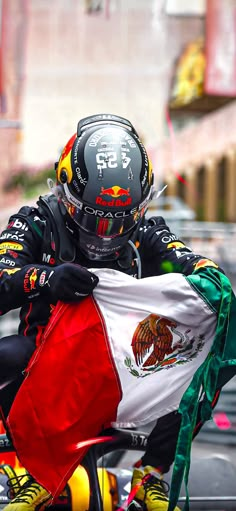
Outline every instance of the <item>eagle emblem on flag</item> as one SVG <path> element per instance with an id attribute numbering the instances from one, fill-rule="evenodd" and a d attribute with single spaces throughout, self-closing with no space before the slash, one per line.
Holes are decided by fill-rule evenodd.
<path id="1" fill-rule="evenodd" d="M 173 338 L 173 334 L 170 328 L 176 328 L 177 324 L 173 321 L 159 316 L 155 314 L 151 314 L 138 324 L 138 325 L 134 333 L 131 344 L 135 358 L 136 364 L 139 365 L 143 364 L 143 367 L 151 366 L 164 360 L 165 356 L 170 354 L 174 351 L 172 346 Z M 144 357 L 150 349 L 152 347 L 152 351 L 144 363 Z"/>
<path id="2" fill-rule="evenodd" d="M 138 377 L 147 375 L 147 373 L 155 372 L 165 368 L 167 369 L 192 360 L 202 348 L 204 341 L 204 335 L 193 336 L 190 329 L 182 331 L 179 324 L 171 319 L 152 313 L 139 322 L 133 334 L 131 345 L 136 367 L 135 368 L 130 357 L 126 357 L 124 363 L 132 375 Z"/>

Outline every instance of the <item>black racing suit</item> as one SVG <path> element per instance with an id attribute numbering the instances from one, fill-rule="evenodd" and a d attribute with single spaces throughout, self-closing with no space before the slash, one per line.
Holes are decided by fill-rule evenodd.
<path id="1" fill-rule="evenodd" d="M 66 262 L 73 262 L 87 268 L 107 267 L 118 270 L 137 278 L 141 266 L 141 277 L 156 276 L 170 271 L 182 273 L 188 275 L 193 272 L 196 264 L 204 258 L 195 254 L 189 248 L 170 231 L 161 217 L 142 221 L 132 239 L 132 243 L 125 246 L 117 259 L 109 261 L 91 261 L 81 252 L 79 244 L 79 234 L 74 232 L 66 212 L 53 195 L 40 197 L 36 207 L 22 207 L 19 212 L 11 216 L 7 227 L 0 236 L 0 315 L 20 306 L 20 320 L 18 336 L 12 336 L 9 343 L 8 338 L 3 338 L 0 342 L 0 373 L 5 380 L 15 371 L 16 380 L 1 391 L 0 398 L 4 416 L 8 414 L 14 396 L 23 378 L 22 373 L 29 359 L 40 340 L 40 336 L 48 321 L 54 306 L 40 291 L 31 300 L 29 296 L 21 295 L 17 289 L 18 268 L 40 265 L 53 268 Z M 166 472 L 173 461 L 180 422 L 179 412 L 174 412 L 159 419 L 149 438 L 147 450 L 143 459 L 143 463 L 161 467 Z M 35 280 L 31 279 L 32 292 Z"/>

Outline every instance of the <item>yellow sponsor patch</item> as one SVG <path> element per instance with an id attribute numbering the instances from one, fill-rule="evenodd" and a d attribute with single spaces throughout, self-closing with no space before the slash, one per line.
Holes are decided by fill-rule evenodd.
<path id="1" fill-rule="evenodd" d="M 183 243 L 178 241 L 174 241 L 170 243 L 167 246 L 167 248 L 178 248 L 176 249 L 185 247 L 187 246 Z"/>
<path id="2" fill-rule="evenodd" d="M 204 267 L 213 267 L 218 268 L 218 265 L 213 262 L 213 261 L 206 259 L 202 259 L 198 261 L 194 266 L 194 270 L 196 270 L 200 269 Z"/>
<path id="3" fill-rule="evenodd" d="M 2 242 L 0 245 L 0 254 L 2 254 L 6 253 L 7 250 L 23 250 L 23 245 L 15 242 L 10 242 L 10 241 L 8 242 Z"/>

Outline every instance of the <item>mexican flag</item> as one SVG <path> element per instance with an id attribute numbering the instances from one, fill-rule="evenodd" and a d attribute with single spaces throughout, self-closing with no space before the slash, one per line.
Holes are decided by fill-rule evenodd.
<path id="1" fill-rule="evenodd" d="M 97 436 L 106 427 L 139 427 L 177 409 L 182 413 L 184 434 L 177 449 L 171 492 L 171 506 L 176 500 L 184 474 L 187 482 L 189 451 L 188 434 L 190 438 L 195 426 L 197 406 L 200 399 L 204 401 L 203 420 L 210 418 L 215 391 L 235 373 L 236 348 L 232 341 L 236 325 L 235 316 L 235 299 L 228 279 L 214 268 L 202 268 L 189 277 L 174 273 L 138 280 L 117 271 L 109 269 L 90 269 L 99 276 L 99 283 L 92 296 L 85 299 L 79 304 L 68 304 L 58 303 L 43 335 L 41 344 L 33 356 L 27 370 L 27 375 L 15 399 L 8 418 L 8 423 L 19 460 L 32 476 L 54 496 L 58 495 L 87 451 L 76 447 L 78 443 Z M 223 380 L 219 381 L 224 368 Z"/>

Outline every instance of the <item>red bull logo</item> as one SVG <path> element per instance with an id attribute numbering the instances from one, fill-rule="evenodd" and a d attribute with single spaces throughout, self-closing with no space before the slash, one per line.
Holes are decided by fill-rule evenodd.
<path id="1" fill-rule="evenodd" d="M 27 270 L 27 271 L 24 278 L 24 284 L 23 284 L 25 293 L 28 293 L 33 290 L 36 289 L 36 283 L 38 276 L 37 274 L 38 270 L 37 268 L 32 267 Z"/>
<path id="2" fill-rule="evenodd" d="M 100 195 L 108 195 L 114 198 L 118 198 L 122 196 L 129 196 L 130 194 L 130 188 L 125 189 L 115 185 L 114 187 L 108 188 L 101 187 L 101 190 Z"/>
<path id="3" fill-rule="evenodd" d="M 108 188 L 101 187 L 101 190 L 100 195 L 106 195 L 112 198 L 112 200 L 108 200 L 104 199 L 101 197 L 97 197 L 96 200 L 96 204 L 98 204 L 102 206 L 120 207 L 128 206 L 132 204 L 132 198 L 128 195 L 130 195 L 130 188 L 125 189 L 115 185 L 114 187 Z M 127 199 L 123 200 L 121 200 L 122 195 L 124 197 L 128 197 Z"/>
<path id="4" fill-rule="evenodd" d="M 14 273 L 20 270 L 22 268 L 16 268 L 12 269 L 3 269 L 0 274 L 0 278 L 4 273 L 7 273 L 9 275 Z"/>
<path id="5" fill-rule="evenodd" d="M 36 288 L 37 275 L 37 271 L 39 271 L 35 268 L 31 274 L 29 278 L 30 286 L 30 288 L 31 290 Z"/>

